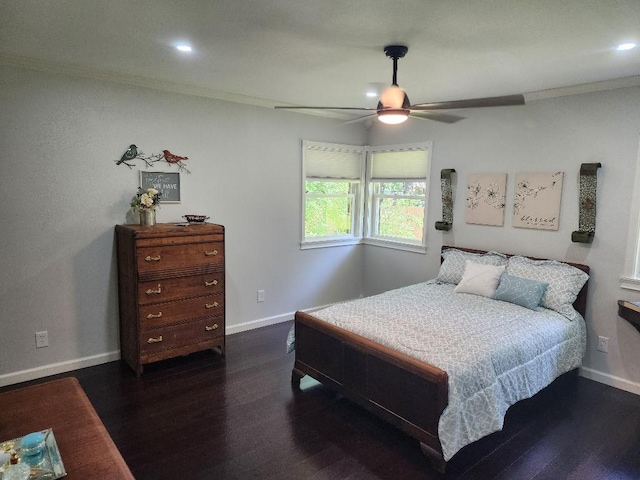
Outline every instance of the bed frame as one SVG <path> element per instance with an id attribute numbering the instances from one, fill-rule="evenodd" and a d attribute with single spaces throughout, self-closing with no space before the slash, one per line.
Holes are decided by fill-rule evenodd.
<path id="1" fill-rule="evenodd" d="M 448 374 L 441 369 L 398 352 L 358 335 L 319 320 L 309 314 L 299 311 L 295 315 L 295 362 L 291 379 L 294 387 L 299 388 L 301 378 L 307 374 L 399 428 L 419 441 L 422 449 L 436 470 L 444 472 L 446 464 L 438 435 L 438 421 L 448 402 Z M 574 303 L 575 309 L 585 317 L 588 281 L 582 289 Z M 466 248 L 443 246 L 442 251 L 451 248 L 473 253 L 486 253 L 485 251 Z M 565 262 L 585 272 L 589 274 L 589 266 Z"/>

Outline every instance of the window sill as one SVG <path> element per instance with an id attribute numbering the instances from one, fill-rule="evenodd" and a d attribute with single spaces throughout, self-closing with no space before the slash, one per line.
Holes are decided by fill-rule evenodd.
<path id="1" fill-rule="evenodd" d="M 331 247 L 342 246 L 357 245 L 362 243 L 360 238 L 348 238 L 344 239 L 332 239 L 312 241 L 305 241 L 301 242 L 300 247 L 301 250 Z"/>
<path id="2" fill-rule="evenodd" d="M 639 291 L 640 291 L 640 279 L 636 278 L 624 277 L 620 277 L 620 287 L 624 289 Z"/>
<path id="3" fill-rule="evenodd" d="M 421 245 L 412 244 L 406 243 L 390 240 L 385 240 L 377 238 L 366 238 L 363 240 L 363 244 L 377 246 L 379 247 L 388 248 L 416 253 L 426 254 L 426 247 Z"/>

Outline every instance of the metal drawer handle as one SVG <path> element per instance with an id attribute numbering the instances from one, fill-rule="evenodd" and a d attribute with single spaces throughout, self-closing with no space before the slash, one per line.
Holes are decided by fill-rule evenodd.
<path id="1" fill-rule="evenodd" d="M 206 288 L 207 287 L 213 286 L 218 284 L 218 281 L 216 280 L 214 280 L 210 282 L 206 281 L 204 283 Z"/>
<path id="2" fill-rule="evenodd" d="M 207 303 L 205 304 L 205 308 L 209 309 L 211 308 L 218 307 L 218 302 L 214 302 L 213 304 L 209 304 Z"/>
<path id="3" fill-rule="evenodd" d="M 218 324 L 214 324 L 210 326 L 209 325 L 205 326 L 205 330 L 207 331 L 211 331 L 215 330 L 219 328 L 219 326 Z"/>
<path id="4" fill-rule="evenodd" d="M 157 289 L 148 289 L 146 292 L 147 295 L 160 294 L 161 292 L 161 284 L 158 284 L 158 285 Z"/>
<path id="5" fill-rule="evenodd" d="M 161 260 L 161 255 L 157 255 L 155 256 L 147 256 L 145 259 L 146 262 L 156 262 Z"/>
<path id="6" fill-rule="evenodd" d="M 214 256 L 218 255 L 218 251 L 214 249 L 213 251 L 206 251 L 204 252 L 205 256 Z"/>
<path id="7" fill-rule="evenodd" d="M 160 311 L 159 313 L 155 314 L 148 314 L 146 318 L 149 319 L 158 318 L 162 317 L 162 312 Z"/>
<path id="8" fill-rule="evenodd" d="M 158 343 L 163 341 L 163 337 L 161 336 L 157 336 L 159 337 L 152 337 L 147 340 L 148 345 L 149 344 Z"/>

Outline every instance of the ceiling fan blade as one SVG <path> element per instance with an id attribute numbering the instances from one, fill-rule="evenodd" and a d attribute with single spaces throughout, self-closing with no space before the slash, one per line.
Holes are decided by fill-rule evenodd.
<path id="1" fill-rule="evenodd" d="M 377 116 L 377 113 L 373 113 L 375 114 L 367 115 L 343 122 L 342 123 L 343 125 L 357 123 L 373 118 Z"/>
<path id="2" fill-rule="evenodd" d="M 423 103 L 409 106 L 411 110 L 438 110 L 451 109 L 474 108 L 488 107 L 507 106 L 524 105 L 525 103 L 524 96 L 520 94 L 512 95 L 494 97 L 479 98 L 473 99 L 441 102 Z"/>
<path id="3" fill-rule="evenodd" d="M 430 120 L 450 124 L 452 124 L 464 119 L 466 117 L 457 116 L 438 112 L 420 111 L 411 111 L 410 117 L 415 118 Z"/>
<path id="4" fill-rule="evenodd" d="M 308 106 L 274 106 L 274 109 L 311 109 L 334 110 L 348 110 L 369 111 L 375 111 L 376 108 L 352 107 L 330 107 Z"/>

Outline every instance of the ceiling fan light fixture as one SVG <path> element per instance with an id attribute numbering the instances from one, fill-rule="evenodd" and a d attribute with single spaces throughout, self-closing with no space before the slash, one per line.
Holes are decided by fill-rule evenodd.
<path id="1" fill-rule="evenodd" d="M 401 109 L 388 109 L 388 110 L 377 111 L 379 121 L 386 124 L 399 124 L 405 122 L 408 118 L 409 114 L 409 110 Z"/>
<path id="2" fill-rule="evenodd" d="M 398 109 L 404 109 L 410 105 L 408 98 L 405 91 L 400 87 L 396 85 L 391 85 L 384 90 L 381 95 L 379 101 L 381 106 L 385 108 Z"/>

